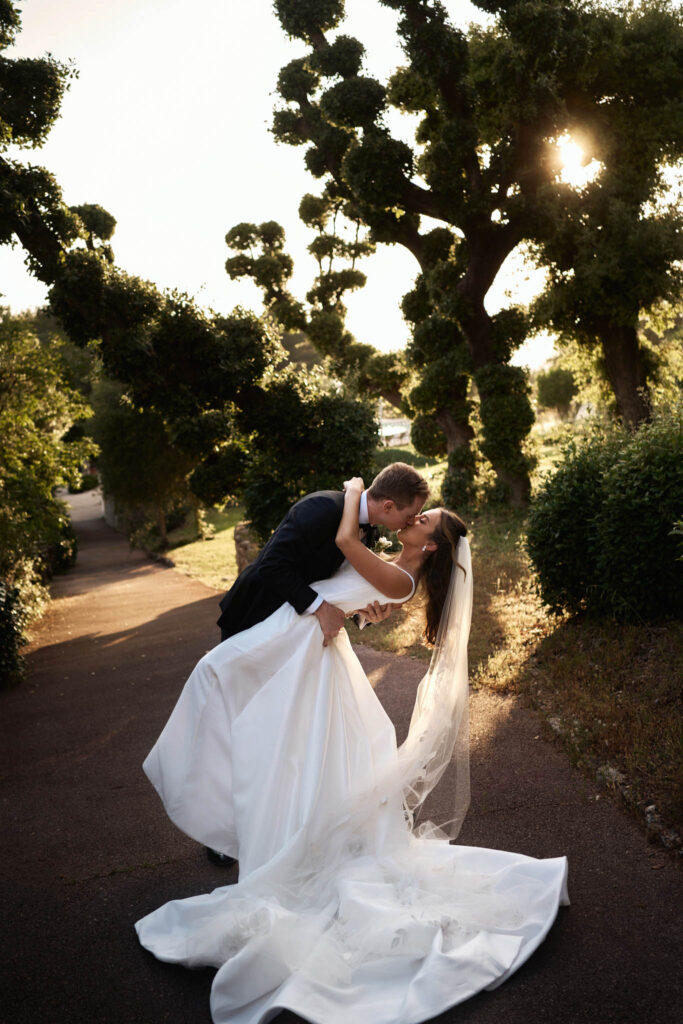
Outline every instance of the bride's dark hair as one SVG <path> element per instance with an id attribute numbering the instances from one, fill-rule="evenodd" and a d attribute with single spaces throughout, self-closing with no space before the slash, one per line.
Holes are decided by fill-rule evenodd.
<path id="1" fill-rule="evenodd" d="M 437 546 L 434 551 L 429 552 L 422 565 L 420 580 L 426 593 L 426 615 L 425 638 L 430 645 L 435 643 L 442 611 L 448 590 L 453 566 L 456 562 L 456 549 L 459 538 L 467 535 L 467 527 L 458 515 L 446 509 L 441 509 L 441 516 L 430 538 Z"/>

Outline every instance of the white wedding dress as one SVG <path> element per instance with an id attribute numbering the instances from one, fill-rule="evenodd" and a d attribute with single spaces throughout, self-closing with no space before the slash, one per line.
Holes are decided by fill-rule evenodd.
<path id="1" fill-rule="evenodd" d="M 550 929 L 560 903 L 567 903 L 565 858 L 538 860 L 523 855 L 449 844 L 447 839 L 419 837 L 410 828 L 397 782 L 403 747 L 397 752 L 394 728 L 375 695 L 344 631 L 325 649 L 316 616 L 298 614 L 286 603 L 266 620 L 218 645 L 198 663 L 144 767 L 174 824 L 196 840 L 239 859 L 239 882 L 206 894 L 167 903 L 135 924 L 141 944 L 160 959 L 192 967 L 211 965 L 218 969 L 212 985 L 211 1008 L 214 1024 L 262 1024 L 286 1008 L 315 1024 L 347 1024 L 352 1017 L 366 1024 L 417 1024 L 481 991 L 499 985 L 528 958 Z M 313 585 L 325 599 L 349 612 L 383 597 L 346 562 L 333 578 Z"/>

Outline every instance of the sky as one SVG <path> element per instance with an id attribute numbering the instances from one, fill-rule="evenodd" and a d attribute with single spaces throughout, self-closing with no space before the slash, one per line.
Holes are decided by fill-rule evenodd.
<path id="1" fill-rule="evenodd" d="M 55 174 L 68 204 L 98 203 L 118 220 L 112 242 L 117 264 L 127 272 L 192 295 L 201 305 L 225 314 L 238 305 L 261 311 L 260 291 L 250 282 L 231 282 L 225 271 L 227 230 L 238 222 L 276 220 L 286 228 L 287 248 L 296 262 L 291 290 L 302 299 L 317 270 L 306 248 L 313 235 L 298 219 L 298 205 L 303 194 L 320 190 L 320 183 L 304 170 L 303 149 L 277 144 L 269 132 L 278 69 L 306 50 L 303 43 L 286 39 L 272 10 L 272 0 L 193 0 L 57 0 L 23 0 L 21 31 L 7 57 L 52 55 L 62 61 L 73 60 L 79 74 L 64 99 L 61 116 L 41 150 L 10 153 L 25 162 L 43 166 Z M 398 305 L 419 271 L 413 256 L 400 246 L 384 246 L 359 266 L 369 277 L 365 288 L 346 297 L 348 327 L 357 338 L 384 351 L 404 347 L 409 332 Z M 364 42 L 370 72 L 382 80 L 403 60 L 395 35 L 396 14 L 373 0 L 346 0 L 347 17 L 343 30 Z M 18 311 L 45 303 L 46 289 L 26 272 L 21 249 L 0 248 L 0 303 Z M 490 313 L 513 301 L 527 302 L 542 286 L 543 273 L 529 268 L 513 253 L 486 298 Z M 512 361 L 536 368 L 552 354 L 552 340 L 544 337 L 527 342 Z M 467 0 L 446 2 L 453 21 L 463 26 L 485 16 Z M 391 129 L 411 139 L 412 123 L 396 114 Z"/>

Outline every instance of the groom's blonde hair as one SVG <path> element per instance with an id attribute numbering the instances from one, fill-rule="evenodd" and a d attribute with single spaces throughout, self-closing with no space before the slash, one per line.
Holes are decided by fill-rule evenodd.
<path id="1" fill-rule="evenodd" d="M 368 496 L 375 501 L 393 500 L 399 510 L 412 504 L 417 497 L 421 497 L 424 502 L 429 494 L 429 487 L 427 481 L 412 467 L 405 463 L 397 462 L 388 465 L 376 476 L 368 490 Z"/>

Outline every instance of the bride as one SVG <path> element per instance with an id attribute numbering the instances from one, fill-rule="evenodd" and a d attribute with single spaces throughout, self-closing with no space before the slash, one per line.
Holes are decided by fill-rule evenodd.
<path id="1" fill-rule="evenodd" d="M 362 479 L 347 481 L 344 509 L 336 540 L 347 560 L 333 577 L 314 584 L 324 599 L 350 614 L 376 601 L 400 603 L 411 598 L 419 581 L 426 592 L 426 638 L 434 647 L 430 666 L 418 689 L 408 736 L 401 746 L 343 631 L 325 648 L 315 616 L 299 615 L 286 603 L 265 620 L 213 648 L 196 666 L 144 767 L 174 824 L 199 842 L 240 860 L 239 882 L 202 895 L 168 902 L 136 923 L 139 941 L 159 959 L 192 967 L 215 966 L 210 1007 L 215 1024 L 261 1024 L 286 1008 L 315 1024 L 346 1024 L 351 1013 L 370 1024 L 418 1024 L 484 989 L 498 986 L 529 957 L 546 935 L 561 903 L 567 903 L 565 857 L 539 860 L 518 854 L 452 845 L 469 803 L 466 648 L 471 615 L 472 571 L 464 524 L 452 512 L 432 508 L 399 533 L 403 550 L 392 563 L 373 554 L 359 541 L 358 516 Z M 426 798 L 448 767 L 455 775 L 449 822 L 416 824 Z"/>

